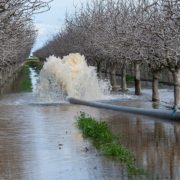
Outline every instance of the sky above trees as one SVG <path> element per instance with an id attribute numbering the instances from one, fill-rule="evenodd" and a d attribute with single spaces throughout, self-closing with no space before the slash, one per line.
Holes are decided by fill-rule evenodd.
<path id="1" fill-rule="evenodd" d="M 71 14 L 71 12 L 73 12 L 75 7 L 82 5 L 80 4 L 87 1 L 85 0 L 52 0 L 54 1 L 50 4 L 51 8 L 49 11 L 44 13 L 35 15 L 34 18 L 36 29 L 38 30 L 38 34 L 35 45 L 34 46 L 32 52 L 43 46 L 46 41 L 52 38 L 53 35 L 57 34 L 57 33 L 63 26 L 66 13 L 67 12 Z"/>

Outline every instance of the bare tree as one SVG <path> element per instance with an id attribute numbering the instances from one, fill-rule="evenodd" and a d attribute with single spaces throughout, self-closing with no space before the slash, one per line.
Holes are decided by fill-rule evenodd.
<path id="1" fill-rule="evenodd" d="M 134 67 L 135 93 L 137 95 L 141 95 L 141 80 L 140 73 L 141 63 L 148 67 L 152 75 L 152 100 L 157 102 L 160 100 L 158 86 L 161 73 L 164 69 L 168 69 L 174 74 L 175 90 L 175 106 L 179 108 L 180 104 L 180 54 L 180 4 L 178 0 L 152 0 L 154 1 L 142 0 L 134 1 L 130 0 L 126 1 L 122 0 L 94 0 L 84 5 L 73 14 L 67 16 L 65 23 L 65 28 L 42 48 L 35 52 L 35 54 L 43 59 L 50 54 L 55 54 L 59 56 L 63 56 L 71 52 L 79 52 L 83 54 L 87 57 L 88 63 L 97 66 L 97 70 L 99 73 L 105 68 L 106 72 L 109 72 L 112 86 L 116 89 L 117 85 L 116 78 L 117 70 L 121 70 L 121 89 L 125 91 L 127 87 L 126 80 L 126 70 L 130 65 Z"/>
<path id="2" fill-rule="evenodd" d="M 0 80 L 1 78 L 0 84 L 4 83 L 7 78 L 14 72 L 30 53 L 32 47 L 36 37 L 36 31 L 33 24 L 32 15 L 38 13 L 46 11 L 50 8 L 48 4 L 52 1 L 29 0 L 1 0 L 0 5 L 0 42 L 1 40 L 0 49 L 0 75 L 1 73 Z"/>

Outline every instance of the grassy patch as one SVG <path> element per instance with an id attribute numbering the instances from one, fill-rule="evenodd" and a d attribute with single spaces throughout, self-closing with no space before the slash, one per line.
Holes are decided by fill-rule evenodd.
<path id="1" fill-rule="evenodd" d="M 29 92 L 32 91 L 32 85 L 30 77 L 30 72 L 29 67 L 25 65 L 24 67 L 23 65 L 21 72 L 20 71 L 21 77 L 23 77 L 20 81 L 19 87 L 20 85 L 20 91 L 25 91 Z"/>
<path id="2" fill-rule="evenodd" d="M 27 62 L 26 60 L 26 65 L 27 65 L 35 70 L 37 74 L 39 74 L 41 69 L 42 69 L 43 65 L 43 63 L 41 61 L 37 60 L 28 60 Z"/>
<path id="3" fill-rule="evenodd" d="M 99 122 L 94 118 L 91 117 L 82 112 L 81 112 L 79 116 L 77 118 L 77 124 L 78 128 L 82 131 L 82 133 L 85 138 L 89 138 L 98 150 L 104 155 L 120 162 L 127 168 L 128 174 L 129 176 L 140 175 L 147 175 L 145 171 L 144 170 L 137 167 L 136 168 L 134 155 L 126 148 L 122 145 L 118 143 L 118 139 L 112 132 L 109 128 L 106 122 L 99 121 Z"/>
<path id="4" fill-rule="evenodd" d="M 30 92 L 32 91 L 32 84 L 30 76 L 30 69 L 29 69 L 30 67 L 34 69 L 38 75 L 43 66 L 43 62 L 42 64 L 39 60 L 27 60 L 25 63 L 25 64 L 22 68 L 19 75 L 19 82 L 17 83 L 17 87 L 18 91 L 23 92 L 21 91 Z"/>
<path id="5" fill-rule="evenodd" d="M 131 84 L 134 83 L 134 77 L 130 75 L 126 75 L 126 79 L 127 83 Z"/>

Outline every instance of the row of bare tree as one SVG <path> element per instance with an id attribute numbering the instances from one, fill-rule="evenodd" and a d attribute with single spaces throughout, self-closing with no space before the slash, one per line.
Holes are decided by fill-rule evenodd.
<path id="1" fill-rule="evenodd" d="M 15 72 L 22 63 L 29 55 L 34 42 L 35 41 L 36 33 L 35 26 L 34 28 L 32 17 L 33 19 L 33 14 L 38 13 L 45 11 L 49 9 L 49 1 L 31 0 L 0 0 L 0 86 L 7 80 L 7 77 L 11 76 L 13 72 Z"/>
<path id="2" fill-rule="evenodd" d="M 75 9 L 75 14 L 67 15 L 64 28 L 41 48 L 34 53 L 34 54 L 42 59 L 50 55 L 62 56 L 72 52 L 78 52 L 85 55 L 89 64 L 93 64 L 97 66 L 97 71 L 101 72 L 102 65 L 109 74 L 110 72 L 112 85 L 116 88 L 116 79 L 115 77 L 117 69 L 121 69 L 122 75 L 121 86 L 122 90 L 126 90 L 126 70 L 129 65 L 134 65 L 135 89 L 135 94 L 140 96 L 141 92 L 140 69 L 142 64 L 146 64 L 152 74 L 152 93 L 153 91 L 152 100 L 155 101 L 159 101 L 158 84 L 161 72 L 165 69 L 167 69 L 172 72 L 174 79 L 174 83 L 175 89 L 174 93 L 175 99 L 174 106 L 180 108 L 180 1 L 178 0 L 125 0 L 93 0 L 85 5 L 84 5 L 79 9 Z"/>

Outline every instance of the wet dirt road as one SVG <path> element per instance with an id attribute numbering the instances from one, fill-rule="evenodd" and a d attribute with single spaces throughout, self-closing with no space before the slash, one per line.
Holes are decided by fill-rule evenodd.
<path id="1" fill-rule="evenodd" d="M 66 104 L 54 105 L 41 105 L 29 104 L 33 98 L 31 93 L 8 94 L 0 98 L 0 180 L 102 180 L 111 180 L 127 179 L 126 170 L 114 162 L 101 156 L 94 148 L 88 140 L 84 140 L 81 135 L 75 124 L 76 120 L 75 117 L 79 111 L 83 111 L 103 120 L 107 121 L 114 133 L 121 136 L 123 135 L 122 142 L 127 147 L 135 154 L 136 160 L 138 166 L 147 169 L 150 174 L 149 179 L 178 179 L 180 176 L 180 124 L 176 122 L 163 121 L 141 116 L 123 114 L 123 113 L 97 109 L 82 106 Z M 137 106 L 142 107 L 144 103 L 136 101 L 134 102 Z"/>

